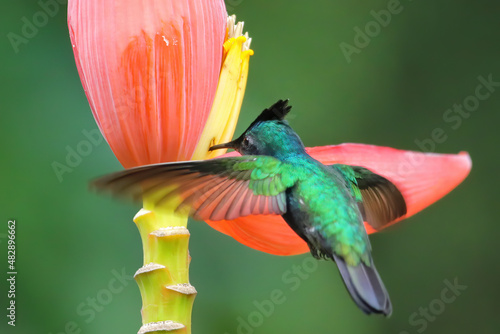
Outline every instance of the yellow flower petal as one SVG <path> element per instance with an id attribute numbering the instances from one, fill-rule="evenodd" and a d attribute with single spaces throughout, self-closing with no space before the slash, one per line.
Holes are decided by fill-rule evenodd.
<path id="1" fill-rule="evenodd" d="M 210 114 L 198 144 L 192 157 L 193 160 L 198 160 L 214 158 L 225 153 L 225 150 L 208 151 L 209 147 L 221 143 L 227 142 L 231 140 L 236 126 L 242 103 L 245 91 L 248 74 L 249 60 L 250 56 L 253 55 L 253 50 L 249 49 L 251 38 L 246 34 L 242 36 L 243 23 L 241 22 L 235 25 L 235 16 L 228 17 L 228 38 L 223 46 L 224 48 L 223 61 L 216 93 Z"/>

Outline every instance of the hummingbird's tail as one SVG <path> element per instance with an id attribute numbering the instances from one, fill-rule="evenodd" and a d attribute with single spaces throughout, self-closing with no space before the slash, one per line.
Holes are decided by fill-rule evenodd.
<path id="1" fill-rule="evenodd" d="M 370 267 L 362 262 L 356 266 L 350 266 L 346 264 L 343 258 L 333 254 L 333 258 L 337 265 L 346 287 L 354 301 L 362 311 L 368 314 L 374 313 L 379 314 L 383 314 L 386 316 L 390 316 L 392 312 L 392 305 L 387 291 L 378 273 L 372 259 Z"/>

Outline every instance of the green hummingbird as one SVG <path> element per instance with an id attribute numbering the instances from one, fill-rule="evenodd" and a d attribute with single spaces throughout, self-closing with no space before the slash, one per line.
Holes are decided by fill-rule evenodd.
<path id="1" fill-rule="evenodd" d="M 281 100 L 264 110 L 240 137 L 228 143 L 212 146 L 209 150 L 224 149 L 234 149 L 243 156 L 219 158 L 210 160 L 163 163 L 133 168 L 102 177 L 94 181 L 93 185 L 98 189 L 110 191 L 116 195 L 128 195 L 139 201 L 143 195 L 164 190 L 154 203 L 161 206 L 174 196 L 179 199 L 177 210 L 189 210 L 189 214 L 197 220 L 231 220 L 241 216 L 265 214 L 281 215 L 289 226 L 307 243 L 313 256 L 319 258 L 332 259 L 337 265 L 346 287 L 357 306 L 367 314 L 375 313 L 389 316 L 392 311 L 392 305 L 387 291 L 376 269 L 371 254 L 371 247 L 363 221 L 367 222 L 376 229 L 406 213 L 406 204 L 399 190 L 388 180 L 362 167 L 338 164 L 325 165 L 308 155 L 300 138 L 284 119 L 291 109 L 287 100 Z"/>

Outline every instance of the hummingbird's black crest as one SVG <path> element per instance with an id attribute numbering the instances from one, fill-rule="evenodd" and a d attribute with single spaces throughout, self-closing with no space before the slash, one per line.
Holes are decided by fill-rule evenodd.
<path id="1" fill-rule="evenodd" d="M 269 121 L 275 121 L 284 122 L 284 119 L 291 109 L 291 106 L 288 105 L 289 100 L 287 99 L 285 100 L 280 100 L 275 103 L 271 107 L 264 109 L 261 113 L 250 125 L 242 134 L 241 136 L 231 142 L 215 145 L 209 148 L 209 151 L 226 148 L 231 148 L 236 150 L 240 152 L 239 150 L 244 142 L 247 135 L 254 127 L 262 123 Z"/>
<path id="2" fill-rule="evenodd" d="M 269 108 L 265 109 L 256 120 L 257 121 L 281 120 L 283 120 L 287 114 L 288 114 L 292 107 L 288 105 L 289 99 L 285 99 L 287 100 L 280 100 L 278 101 Z"/>
<path id="3" fill-rule="evenodd" d="M 289 99 L 284 100 L 280 100 L 275 103 L 269 108 L 263 110 L 261 114 L 251 123 L 247 130 L 253 128 L 257 124 L 262 122 L 275 120 L 280 121 L 284 120 L 285 116 L 288 114 L 292 107 L 288 105 Z"/>

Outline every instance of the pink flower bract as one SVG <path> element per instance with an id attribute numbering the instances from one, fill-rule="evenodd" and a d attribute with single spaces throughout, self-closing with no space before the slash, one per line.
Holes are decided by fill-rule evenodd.
<path id="1" fill-rule="evenodd" d="M 219 78 L 222 56 L 222 46 L 225 38 L 227 14 L 223 0 L 190 0 L 176 1 L 154 0 L 70 0 L 68 4 L 68 21 L 77 67 L 94 116 L 101 131 L 118 159 L 125 168 L 155 163 L 190 159 L 198 142 L 211 109 Z"/>

